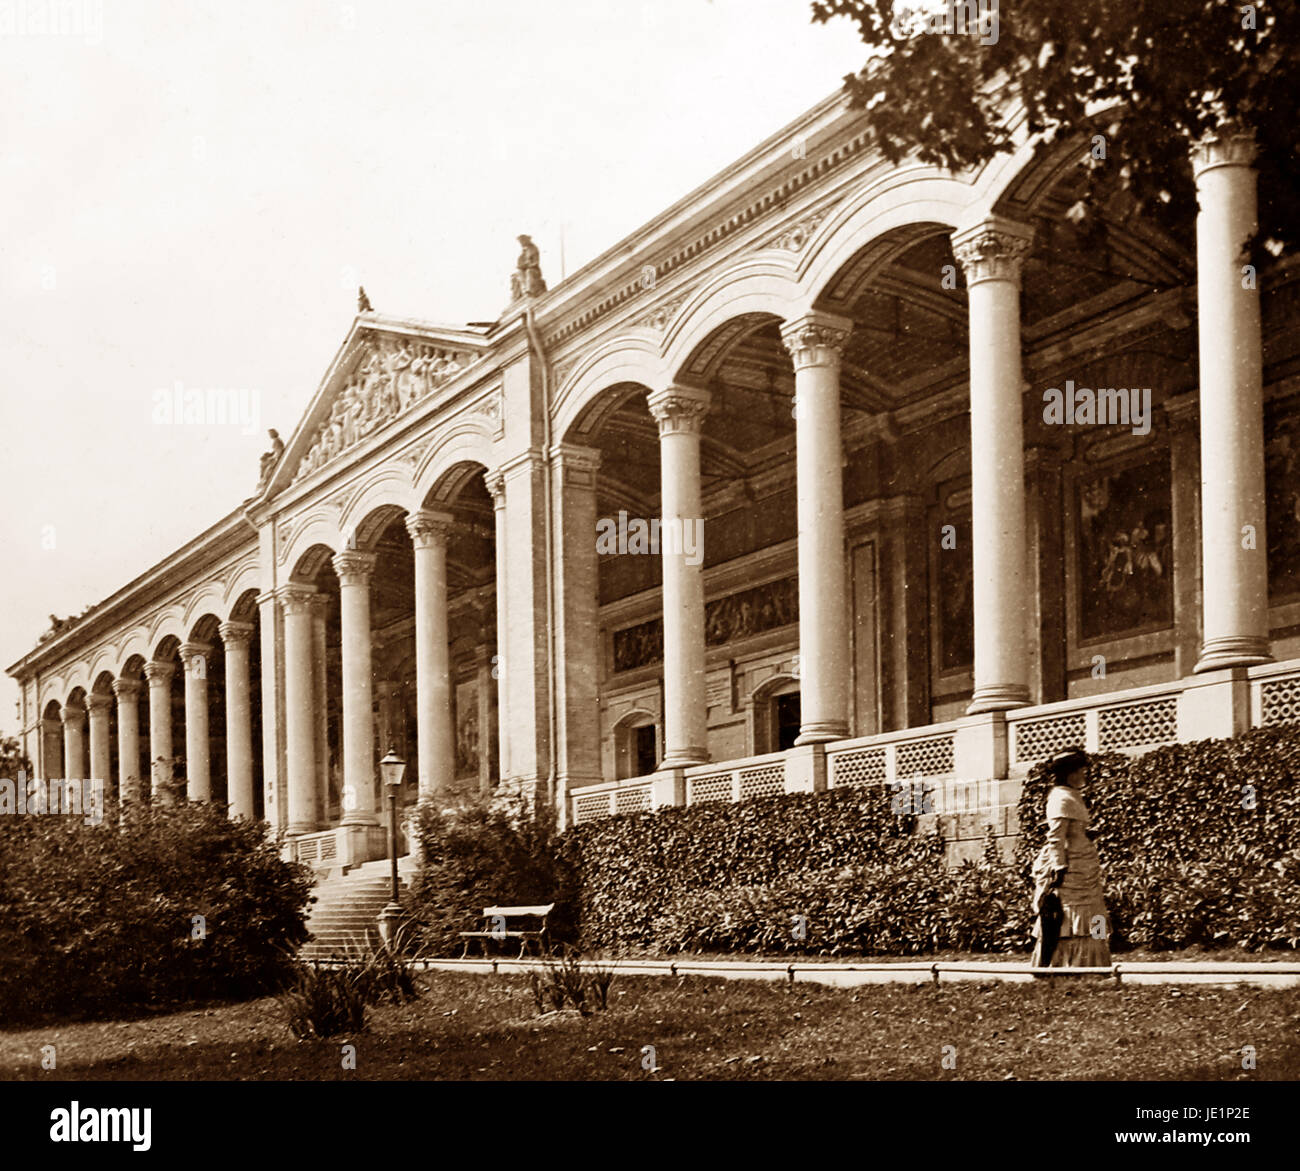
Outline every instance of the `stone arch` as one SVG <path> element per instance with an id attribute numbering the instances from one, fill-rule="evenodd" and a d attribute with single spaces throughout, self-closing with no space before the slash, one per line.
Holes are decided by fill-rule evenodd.
<path id="1" fill-rule="evenodd" d="M 253 622 L 259 615 L 258 597 L 261 591 L 255 587 L 249 587 L 242 590 L 234 598 L 228 609 L 229 621 L 246 623 Z"/>
<path id="2" fill-rule="evenodd" d="M 91 693 L 102 696 L 112 696 L 113 673 L 107 670 L 103 670 L 95 675 L 90 689 Z"/>
<path id="3" fill-rule="evenodd" d="M 491 468 L 497 460 L 494 441 L 485 427 L 467 420 L 442 434 L 425 455 L 414 474 L 414 490 L 410 498 L 415 507 L 420 507 L 431 499 L 443 498 L 442 486 L 447 476 L 462 465 L 471 464 L 483 469 Z"/>
<path id="4" fill-rule="evenodd" d="M 720 273 L 691 296 L 665 340 L 663 364 L 673 378 L 698 379 L 703 375 L 695 368 L 709 361 L 708 349 L 731 323 L 738 320 L 768 321 L 792 319 L 804 311 L 809 301 L 789 265 L 768 256 L 748 258 Z"/>
<path id="5" fill-rule="evenodd" d="M 344 547 L 365 548 L 375 538 L 375 518 L 378 513 L 385 519 L 378 526 L 381 530 L 394 516 L 411 510 L 414 490 L 408 469 L 401 464 L 387 464 L 379 469 L 358 487 L 340 508 L 339 523 Z"/>
<path id="6" fill-rule="evenodd" d="M 663 730 L 660 716 L 644 707 L 636 706 L 620 715 L 612 727 L 615 778 L 625 779 L 653 772 L 663 757 Z M 653 765 L 649 759 L 649 745 L 640 738 L 640 730 L 648 727 L 653 728 Z"/>
<path id="7" fill-rule="evenodd" d="M 314 583 L 323 566 L 330 561 L 338 550 L 332 546 L 322 543 L 315 543 L 301 551 L 291 565 L 289 580 L 298 583 Z"/>
<path id="8" fill-rule="evenodd" d="M 321 507 L 309 513 L 299 521 L 286 533 L 278 560 L 280 564 L 290 566 L 290 578 L 298 576 L 297 566 L 315 546 L 324 546 L 335 552 L 345 546 L 335 510 Z"/>
<path id="9" fill-rule="evenodd" d="M 205 583 L 190 597 L 184 603 L 181 625 L 188 633 L 188 638 L 194 638 L 193 627 L 206 614 L 218 615 L 218 620 L 225 612 L 225 591 L 220 582 L 215 580 Z"/>
<path id="10" fill-rule="evenodd" d="M 646 338 L 617 338 L 597 349 L 566 376 L 556 395 L 553 419 L 553 434 L 567 438 L 576 421 L 585 416 L 591 404 L 613 387 L 626 384 L 650 391 L 665 389 L 670 383 L 667 364 L 663 360 L 656 345 Z"/>
<path id="11" fill-rule="evenodd" d="M 760 754 L 779 750 L 779 729 L 777 721 L 776 701 L 779 696 L 794 694 L 801 690 L 802 681 L 799 676 L 784 672 L 778 672 L 764 679 L 750 691 L 747 701 L 747 720 L 749 727 L 749 742 L 754 753 Z"/>
<path id="12" fill-rule="evenodd" d="M 260 559 L 255 555 L 238 563 L 226 584 L 223 592 L 221 612 L 233 620 L 247 621 L 249 617 L 236 618 L 236 610 L 240 607 L 243 600 L 250 594 L 255 598 L 260 589 L 262 579 Z M 242 612 L 247 615 L 246 607 Z"/>

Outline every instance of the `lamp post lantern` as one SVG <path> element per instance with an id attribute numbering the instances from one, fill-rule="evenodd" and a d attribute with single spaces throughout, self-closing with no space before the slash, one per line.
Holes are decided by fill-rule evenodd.
<path id="1" fill-rule="evenodd" d="M 399 881 L 397 861 L 397 800 L 407 764 L 390 745 L 389 751 L 379 762 L 381 777 L 387 795 L 389 811 L 389 852 L 391 879 L 390 901 L 381 911 L 379 925 L 381 939 L 387 944 L 391 944 L 401 917 L 401 909 L 399 899 Z"/>

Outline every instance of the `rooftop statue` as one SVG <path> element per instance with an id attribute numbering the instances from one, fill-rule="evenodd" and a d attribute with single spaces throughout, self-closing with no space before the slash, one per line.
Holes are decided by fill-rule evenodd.
<path id="1" fill-rule="evenodd" d="M 539 250 L 528 234 L 517 236 L 521 249 L 517 262 L 516 270 L 511 277 L 511 296 L 512 302 L 528 297 L 540 295 L 548 290 L 541 273 Z"/>
<path id="2" fill-rule="evenodd" d="M 284 450 L 284 443 L 275 429 L 269 429 L 268 434 L 272 441 L 272 448 L 260 456 L 260 471 L 258 485 L 259 492 L 265 488 Z"/>
<path id="3" fill-rule="evenodd" d="M 367 294 L 363 286 L 358 286 L 358 312 L 364 313 L 373 312 L 373 307 Z"/>

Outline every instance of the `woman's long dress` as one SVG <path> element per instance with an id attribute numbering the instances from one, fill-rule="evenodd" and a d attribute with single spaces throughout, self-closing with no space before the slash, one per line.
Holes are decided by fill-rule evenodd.
<path id="1" fill-rule="evenodd" d="M 1038 914 L 1051 887 L 1053 869 L 1063 866 L 1067 872 L 1057 890 L 1064 913 L 1058 942 L 1048 967 L 1097 967 L 1110 965 L 1109 939 L 1110 923 L 1104 899 L 1098 851 L 1086 832 L 1090 819 L 1088 809 L 1077 792 L 1069 787 L 1057 785 L 1050 790 L 1046 805 L 1047 839 L 1035 860 L 1032 871 L 1035 886 L 1033 902 L 1035 946 L 1032 961 L 1035 966 L 1041 966 L 1042 940 Z"/>

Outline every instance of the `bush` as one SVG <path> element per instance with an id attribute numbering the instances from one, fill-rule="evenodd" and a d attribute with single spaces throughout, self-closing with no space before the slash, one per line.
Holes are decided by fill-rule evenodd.
<path id="1" fill-rule="evenodd" d="M 120 826 L 116 806 L 107 802 L 102 825 L 86 825 L 76 816 L 38 815 L 0 818 L 0 1014 L 8 1023 L 47 1015 L 102 1016 L 135 1006 L 200 999 L 249 997 L 276 990 L 291 973 L 290 954 L 306 939 L 304 913 L 311 882 L 304 868 L 283 862 L 264 825 L 229 820 L 221 807 L 204 803 L 134 809 Z"/>
<path id="2" fill-rule="evenodd" d="M 1091 807 L 1116 936 L 1113 946 L 1160 950 L 1190 947 L 1295 949 L 1300 947 L 1300 727 L 1256 729 L 1234 738 L 1168 745 L 1136 758 L 1114 753 L 1095 756 L 1086 797 Z M 1020 802 L 1021 839 L 1017 847 L 1017 860 L 1026 867 L 1042 844 L 1045 828 L 1042 811 L 1049 780 L 1039 766 L 1028 776 Z"/>
<path id="3" fill-rule="evenodd" d="M 406 908 L 413 919 L 410 948 L 429 955 L 458 955 L 463 945 L 459 931 L 482 929 L 481 912 L 485 906 L 561 903 L 549 919 L 548 933 L 557 941 L 573 938 L 571 881 L 561 855 L 559 834 L 553 811 L 541 806 L 533 813 L 522 801 L 506 804 L 476 801 L 461 807 L 440 810 L 426 805 L 419 809 L 420 866 Z"/>
<path id="4" fill-rule="evenodd" d="M 479 810 L 429 822 L 433 847 L 420 893 L 436 946 L 449 950 L 483 905 L 557 901 L 557 919 L 584 949 L 859 955 L 1025 951 L 1032 945 L 1029 865 L 1043 841 L 1047 781 L 1041 765 L 1028 776 L 1019 805 L 1021 837 L 1012 862 L 1003 862 L 991 842 L 981 862 L 947 867 L 941 838 L 917 833 L 916 818 L 894 812 L 892 792 L 884 787 L 784 795 L 732 804 L 707 804 L 586 822 L 557 839 L 552 826 Z M 1300 727 L 1256 730 L 1233 739 L 1168 746 L 1139 757 L 1097 755 L 1089 794 L 1114 930 L 1111 948 L 1300 948 Z"/>

